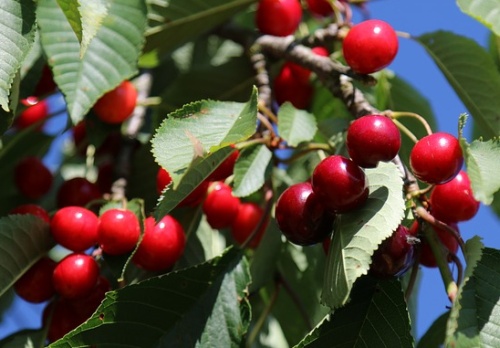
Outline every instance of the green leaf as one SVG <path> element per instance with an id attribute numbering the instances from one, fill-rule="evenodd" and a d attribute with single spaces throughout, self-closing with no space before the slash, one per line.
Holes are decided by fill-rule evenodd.
<path id="1" fill-rule="evenodd" d="M 392 234 L 404 217 L 405 203 L 403 197 L 403 183 L 400 171 L 393 163 L 386 163 L 380 162 L 377 168 L 364 170 L 368 178 L 370 193 L 367 202 L 361 207 L 352 212 L 346 213 L 338 217 L 339 223 L 335 227 L 325 270 L 325 279 L 322 299 L 324 303 L 334 309 L 341 307 L 347 303 L 353 285 L 358 278 L 367 273 L 371 262 L 371 256 L 381 242 Z"/>
<path id="2" fill-rule="evenodd" d="M 87 0 L 83 1 L 65 0 L 57 0 L 58 5 L 60 6 L 73 30 L 74 31 L 81 46 L 80 49 L 80 55 L 82 58 L 91 40 L 96 34 L 101 25 L 103 20 L 107 13 L 106 3 L 102 0 Z"/>
<path id="3" fill-rule="evenodd" d="M 413 347 L 413 338 L 411 334 L 411 327 L 406 304 L 400 282 L 396 279 L 377 282 L 370 278 L 366 277 L 360 279 L 353 289 L 352 300 L 344 307 L 337 310 L 330 315 L 295 347 L 300 348 L 371 347 Z"/>
<path id="4" fill-rule="evenodd" d="M 89 43 L 84 58 L 80 56 L 80 44 L 63 12 L 55 0 L 40 0 L 38 6 L 38 20 L 40 28 L 42 46 L 54 73 L 54 78 L 65 97 L 69 114 L 74 124 L 78 123 L 102 95 L 118 86 L 122 81 L 131 77 L 137 72 L 137 62 L 144 40 L 143 35 L 146 24 L 146 7 L 144 1 L 138 0 L 118 0 L 111 2 L 108 12 L 95 36 Z"/>
<path id="5" fill-rule="evenodd" d="M 500 1 L 496 0 L 477 0 L 473 1 L 461 0 L 456 0 L 457 4 L 462 11 L 480 22 L 495 33 L 496 35 L 500 35 Z"/>
<path id="6" fill-rule="evenodd" d="M 297 109 L 290 103 L 287 102 L 280 106 L 278 113 L 278 133 L 291 147 L 296 147 L 299 143 L 312 140 L 317 130 L 316 120 L 313 115 L 306 111 Z"/>
<path id="7" fill-rule="evenodd" d="M 182 175 L 193 160 L 199 157 L 203 158 L 221 148 L 246 139 L 255 133 L 256 127 L 257 103 L 257 92 L 255 88 L 248 103 L 225 102 L 204 100 L 186 105 L 182 108 L 168 115 L 168 118 L 163 121 L 152 140 L 153 153 L 157 162 L 171 174 L 175 188 L 179 184 L 174 175 Z"/>
<path id="8" fill-rule="evenodd" d="M 442 31 L 437 31 L 420 36 L 417 41 L 422 44 L 433 59 L 481 129 L 484 135 L 490 138 L 500 134 L 500 119 L 497 114 L 500 107 L 500 75 L 490 55 L 478 44 L 472 40 L 450 32 Z"/>
<path id="9" fill-rule="evenodd" d="M 43 330 L 30 330 L 25 330 L 19 331 L 1 340 L 0 341 L 0 347 L 5 348 L 32 348 L 45 346 L 44 345 L 46 334 Z"/>
<path id="10" fill-rule="evenodd" d="M 35 15 L 36 5 L 34 1 L 5 0 L 0 3 L 0 12 L 2 12 L 2 24 L 0 32 L 0 74 L 2 78 L 0 81 L 0 104 L 4 112 L 10 112 L 10 101 L 9 97 L 14 80 L 22 64 L 24 59 L 28 54 L 35 39 L 36 25 Z"/>
<path id="11" fill-rule="evenodd" d="M 462 115 L 459 123 L 459 139 L 463 152 L 468 175 L 470 179 L 473 192 L 476 199 L 487 205 L 493 204 L 494 195 L 500 188 L 500 176 L 496 174 L 500 172 L 500 163 L 498 159 L 500 155 L 500 139 L 494 138 L 487 141 L 474 140 L 470 145 L 463 135 L 463 128 L 465 124 L 466 115 Z"/>
<path id="12" fill-rule="evenodd" d="M 147 42 L 145 47 L 145 51 L 158 50 L 164 52 L 170 51 L 197 36 L 206 32 L 230 19 L 239 12 L 244 10 L 257 0 L 207 0 L 203 1 L 187 0 L 172 0 L 165 2 L 152 1 L 148 0 L 151 9 L 150 20 L 150 27 L 147 32 Z"/>
<path id="13" fill-rule="evenodd" d="M 450 313 L 451 312 L 447 311 L 437 318 L 423 336 L 422 336 L 417 345 L 417 348 L 442 348 L 445 340 L 446 332 L 446 327 L 449 317 Z"/>
<path id="14" fill-rule="evenodd" d="M 251 147 L 243 149 L 240 153 L 239 157 L 234 169 L 234 183 L 233 194 L 238 197 L 245 197 L 259 190 L 263 185 L 265 181 L 267 168 L 271 162 L 272 156 L 272 152 L 264 145 L 260 144 Z"/>
<path id="15" fill-rule="evenodd" d="M 40 218 L 30 215 L 11 215 L 0 218 L 0 260 L 3 260 L 0 264 L 0 296 L 27 270 L 40 258 L 48 252 L 55 244 L 52 238 L 48 224 Z"/>
<path id="16" fill-rule="evenodd" d="M 239 250 L 232 248 L 220 256 L 200 265 L 154 278 L 107 293 L 105 300 L 88 321 L 62 339 L 51 345 L 51 348 L 95 345 L 104 346 L 111 341 L 116 346 L 155 347 L 239 347 L 249 325 L 250 313 L 246 290 L 250 280 L 247 261 Z"/>
<path id="17" fill-rule="evenodd" d="M 467 254 L 474 255 L 474 262 L 475 266 L 471 273 L 463 283 L 460 289 L 460 296 L 454 304 L 452 311 L 452 316 L 455 311 L 455 316 L 451 317 L 448 325 L 447 340 L 446 339 L 447 346 L 464 347 L 496 347 L 500 345 L 500 339 L 498 335 L 500 328 L 500 321 L 497 314 L 500 307 L 500 266 L 500 251 L 495 249 L 485 247 L 482 252 L 479 250 L 482 245 L 476 240 L 470 248 L 474 250 L 467 250 Z"/>

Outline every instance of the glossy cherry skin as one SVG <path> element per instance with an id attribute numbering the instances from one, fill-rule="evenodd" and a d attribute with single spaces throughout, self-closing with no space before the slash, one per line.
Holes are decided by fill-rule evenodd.
<path id="1" fill-rule="evenodd" d="M 14 284 L 15 291 L 20 297 L 29 302 L 34 303 L 40 303 L 48 300 L 55 295 L 55 291 L 52 280 L 53 273 L 57 263 L 48 257 L 42 257 L 21 276 Z"/>
<path id="2" fill-rule="evenodd" d="M 430 198 L 431 210 L 432 215 L 439 220 L 447 223 L 465 221 L 472 219 L 476 214 L 479 208 L 480 204 L 474 197 L 469 177 L 465 171 L 460 171 L 453 179 L 446 183 L 440 185 L 436 185 L 432 191 Z"/>
<path id="3" fill-rule="evenodd" d="M 159 168 L 157 174 L 156 179 L 156 183 L 157 193 L 160 195 L 167 185 L 169 185 L 172 181 L 172 179 L 168 171 L 163 168 Z"/>
<path id="4" fill-rule="evenodd" d="M 72 253 L 63 258 L 55 267 L 52 278 L 55 290 L 64 298 L 73 299 L 81 298 L 89 295 L 96 285 L 99 275 L 99 267 L 94 258 L 86 254 L 80 253 Z"/>
<path id="5" fill-rule="evenodd" d="M 202 205 L 202 209 L 210 226 L 214 229 L 221 229 L 230 227 L 237 215 L 240 203 L 240 199 L 232 194 L 232 188 L 223 182 L 216 182 L 210 187 L 209 192 Z"/>
<path id="6" fill-rule="evenodd" d="M 381 20 L 371 19 L 360 23 L 354 26 L 350 29 L 343 42 L 343 54 L 347 64 L 356 72 L 362 74 L 369 74 L 381 70 L 390 64 L 395 57 L 398 51 L 398 39 L 396 33 L 391 25 Z"/>
<path id="7" fill-rule="evenodd" d="M 64 247 L 75 252 L 82 252 L 97 244 L 99 221 L 98 217 L 91 211 L 83 207 L 77 206 L 69 206 L 59 209 L 53 216 L 50 225 L 52 234 L 57 243 L 58 243 Z"/>
<path id="8" fill-rule="evenodd" d="M 350 157 L 356 164 L 364 168 L 373 168 L 377 166 L 380 161 L 387 162 L 393 159 L 398 153 L 401 146 L 401 136 L 397 127 L 390 118 L 380 115 L 366 115 L 352 122 L 347 131 L 346 146 Z"/>
<path id="9" fill-rule="evenodd" d="M 51 188 L 53 181 L 53 174 L 38 157 L 30 156 L 19 161 L 14 169 L 14 181 L 17 188 L 22 195 L 31 199 L 38 199 L 47 193 Z"/>
<path id="10" fill-rule="evenodd" d="M 48 223 L 50 223 L 50 217 L 47 211 L 42 207 L 36 204 L 24 204 L 16 207 L 12 209 L 9 213 L 10 214 L 18 214 L 23 215 L 27 214 L 36 216 Z"/>
<path id="11" fill-rule="evenodd" d="M 234 240 L 241 245 L 246 241 L 257 227 L 264 214 L 263 209 L 255 203 L 251 202 L 242 202 L 239 207 L 237 215 L 231 226 L 230 232 Z M 257 248 L 267 228 L 268 220 L 265 220 L 248 245 L 249 248 Z"/>
<path id="12" fill-rule="evenodd" d="M 131 251 L 135 248 L 140 236 L 140 228 L 139 221 L 136 215 L 131 210 L 114 208 L 106 211 L 100 215 L 99 220 L 100 221 L 98 229 L 98 242 L 103 252 L 112 255 L 121 255 Z"/>
<path id="13" fill-rule="evenodd" d="M 366 202 L 369 193 L 368 186 L 368 180 L 362 169 L 352 161 L 340 155 L 331 155 L 320 162 L 313 171 L 312 178 L 312 189 L 327 210 L 332 213 L 343 213 L 358 208 Z"/>
<path id="14" fill-rule="evenodd" d="M 412 237 L 408 228 L 404 226 L 400 225 L 389 238 L 385 239 L 374 253 L 372 257 L 372 262 L 370 266 L 370 273 L 376 277 L 383 278 L 397 277 L 402 275 L 413 265 L 414 259 L 414 244 L 411 239 Z"/>
<path id="15" fill-rule="evenodd" d="M 283 65 L 290 68 L 292 77 L 293 76 L 294 81 L 298 81 L 302 84 L 308 84 L 312 71 L 298 64 L 288 61 Z M 325 57 L 329 56 L 328 50 L 324 47 L 320 46 L 316 46 L 310 50 L 317 55 Z"/>
<path id="16" fill-rule="evenodd" d="M 314 90 L 312 85 L 308 82 L 304 82 L 299 79 L 295 78 L 290 67 L 285 64 L 280 71 L 277 77 L 275 78 L 273 86 L 274 95 L 276 100 L 280 105 L 287 101 L 289 101 L 295 107 L 299 109 L 306 109 L 310 104 Z"/>
<path id="17" fill-rule="evenodd" d="M 186 242 L 186 238 L 183 227 L 176 219 L 169 215 L 166 215 L 156 224 L 153 217 L 146 218 L 144 223 L 145 227 L 144 235 L 138 248 L 133 257 L 133 261 L 137 266 L 150 271 L 158 271 L 171 269 L 183 254 Z"/>
<path id="18" fill-rule="evenodd" d="M 307 3 L 309 11 L 313 14 L 320 17 L 326 17 L 331 15 L 334 13 L 333 8 L 329 0 L 307 0 Z"/>
<path id="19" fill-rule="evenodd" d="M 302 10 L 300 2 L 297 0 L 260 0 L 257 5 L 255 21 L 257 27 L 261 33 L 277 36 L 285 36 L 293 34 L 298 27 L 302 17 Z"/>
<path id="20" fill-rule="evenodd" d="M 93 183 L 82 177 L 76 177 L 66 181 L 62 183 L 57 193 L 57 203 L 58 207 L 73 206 L 85 206 L 89 203 L 94 200 L 100 199 L 103 196 L 97 184 Z"/>
<path id="21" fill-rule="evenodd" d="M 39 100 L 35 97 L 29 97 L 20 101 L 26 107 L 16 118 L 14 122 L 15 126 L 19 129 L 24 129 L 34 124 L 38 123 L 37 129 L 40 130 L 42 126 L 42 122 L 45 121 L 49 113 L 48 103 L 44 100 Z"/>
<path id="22" fill-rule="evenodd" d="M 431 184 L 443 184 L 453 179 L 459 173 L 464 161 L 461 148 L 458 139 L 449 133 L 442 132 L 438 132 L 426 136 L 420 139 L 414 146 L 410 154 L 410 166 L 416 178 L 424 182 Z"/>
<path id="23" fill-rule="evenodd" d="M 236 149 L 208 176 L 206 180 L 211 181 L 224 181 L 228 177 L 233 174 L 234 168 L 236 161 L 239 156 L 239 150 Z"/>
<path id="24" fill-rule="evenodd" d="M 96 103 L 93 108 L 94 111 L 99 119 L 106 123 L 113 124 L 117 124 L 121 123 L 131 116 L 137 102 L 137 91 L 134 85 L 129 81 L 125 79 L 119 86 L 103 95 Z"/>
<path id="25" fill-rule="evenodd" d="M 450 252 L 456 254 L 459 248 L 459 244 L 457 240 L 449 231 L 442 229 L 434 227 L 425 227 L 430 228 L 434 231 L 445 248 Z M 432 268 L 437 267 L 437 263 L 434 255 L 428 242 L 423 238 L 422 238 L 419 263 L 427 267 Z M 453 228 L 460 234 L 460 232 L 457 223 L 449 223 L 449 226 Z M 418 222 L 414 222 L 412 226 L 411 225 L 411 230 L 418 230 L 419 226 Z M 452 261 L 448 257 L 448 262 Z"/>
<path id="26" fill-rule="evenodd" d="M 334 215 L 326 211 L 316 195 L 313 191 L 310 182 L 304 182 L 289 186 L 279 197 L 276 203 L 275 212 L 275 217 L 279 228 L 286 238 L 291 242 L 295 244 L 305 246 L 320 243 L 332 232 Z"/>

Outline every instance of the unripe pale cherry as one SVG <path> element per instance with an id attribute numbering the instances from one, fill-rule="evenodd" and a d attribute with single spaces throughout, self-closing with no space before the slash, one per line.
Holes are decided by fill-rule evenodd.
<path id="1" fill-rule="evenodd" d="M 80 253 L 72 253 L 63 258 L 55 267 L 52 278 L 55 290 L 64 298 L 73 299 L 81 298 L 87 296 L 94 288 L 97 282 L 99 275 L 99 267 L 94 258 L 86 254 Z"/>
<path id="2" fill-rule="evenodd" d="M 98 242 L 103 252 L 112 255 L 121 255 L 131 251 L 135 248 L 140 236 L 140 226 L 138 218 L 132 211 L 125 209 L 112 208 L 102 213 L 99 218 L 98 237 Z"/>
<path id="3" fill-rule="evenodd" d="M 369 74 L 381 70 L 390 64 L 395 57 L 398 51 L 398 39 L 395 31 L 390 24 L 385 21 L 374 19 L 361 22 L 350 29 L 343 42 L 343 54 L 347 64 L 356 72 L 362 74 Z"/>
<path id="4" fill-rule="evenodd" d="M 93 108 L 94 111 L 100 120 L 106 123 L 115 124 L 121 123 L 131 116 L 137 102 L 137 91 L 134 85 L 129 81 L 125 79 L 119 86 L 103 95 L 96 103 Z"/>
<path id="5" fill-rule="evenodd" d="M 475 216 L 479 208 L 480 204 L 474 197 L 469 177 L 465 171 L 460 171 L 453 179 L 445 183 L 434 187 L 430 196 L 431 212 L 434 217 L 446 223 L 464 221 L 469 220 Z"/>
<path id="6" fill-rule="evenodd" d="M 278 226 L 281 231 L 289 241 L 295 244 L 305 246 L 322 242 L 332 231 L 334 218 L 336 216 L 327 212 L 312 189 L 311 184 L 308 182 L 293 184 L 283 191 L 276 202 L 275 215 Z"/>
<path id="7" fill-rule="evenodd" d="M 53 182 L 53 175 L 51 172 L 39 158 L 34 156 L 29 156 L 20 160 L 16 165 L 14 171 L 14 183 L 21 194 L 26 197 L 32 199 L 38 199 L 49 191 Z"/>
<path id="8" fill-rule="evenodd" d="M 436 132 L 420 139 L 414 146 L 410 154 L 410 166 L 416 178 L 424 182 L 431 184 L 443 184 L 453 179 L 459 173 L 464 161 L 461 148 L 458 139 L 449 133 L 441 132 Z"/>
<path id="9" fill-rule="evenodd" d="M 300 2 L 297 0 L 260 0 L 258 3 L 255 16 L 255 23 L 260 32 L 276 36 L 285 36 L 293 34 L 298 27 L 302 17 L 302 8 Z"/>
<path id="10" fill-rule="evenodd" d="M 212 184 L 209 190 L 209 192 L 202 205 L 202 209 L 210 226 L 215 229 L 221 229 L 230 227 L 237 215 L 240 203 L 240 199 L 232 194 L 232 188 L 228 185 L 220 181 Z"/>
<path id="11" fill-rule="evenodd" d="M 34 303 L 40 303 L 48 300 L 55 295 L 55 291 L 52 280 L 53 273 L 57 263 L 48 257 L 44 256 L 26 271 L 14 284 L 15 291 L 20 297 L 29 302 Z"/>
<path id="12" fill-rule="evenodd" d="M 351 123 L 347 131 L 346 146 L 351 159 L 360 166 L 366 168 L 373 168 L 377 166 L 379 161 L 387 162 L 393 159 L 398 153 L 401 146 L 401 136 L 397 127 L 391 119 L 382 115 L 367 115 L 359 118 Z"/>
<path id="13" fill-rule="evenodd" d="M 68 206 L 60 209 L 53 215 L 50 225 L 52 234 L 57 243 L 58 243 L 64 247 L 75 252 L 81 252 L 97 244 L 98 238 L 98 232 L 99 220 L 95 213 L 83 207 L 75 206 Z"/>
<path id="14" fill-rule="evenodd" d="M 322 160 L 315 168 L 312 175 L 312 189 L 327 210 L 332 213 L 343 213 L 358 208 L 366 202 L 369 193 L 368 186 L 368 180 L 363 170 L 351 160 L 340 155 L 332 155 Z"/>

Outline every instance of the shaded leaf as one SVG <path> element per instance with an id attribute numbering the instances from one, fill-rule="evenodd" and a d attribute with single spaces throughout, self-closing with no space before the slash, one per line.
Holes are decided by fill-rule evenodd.
<path id="1" fill-rule="evenodd" d="M 171 0 L 169 1 L 148 1 L 151 9 L 150 14 L 150 27 L 146 33 L 147 41 L 144 51 L 158 50 L 164 52 L 170 51 L 175 48 L 201 34 L 202 34 L 232 18 L 237 13 L 244 10 L 257 0 L 207 0 L 203 1 L 189 0 Z"/>
<path id="2" fill-rule="evenodd" d="M 298 145 L 299 143 L 312 140 L 317 130 L 316 120 L 313 115 L 304 110 L 296 109 L 289 101 L 280 106 L 278 113 L 278 133 L 290 146 L 294 147 Z"/>
<path id="3" fill-rule="evenodd" d="M 462 11 L 483 24 L 498 35 L 500 35 L 500 1 L 496 0 L 477 0 L 473 1 L 461 0 L 456 0 L 457 4 Z"/>
<path id="4" fill-rule="evenodd" d="M 233 194 L 238 197 L 245 197 L 259 190 L 264 184 L 266 176 L 266 171 L 272 159 L 272 152 L 264 145 L 260 144 L 251 147 L 243 149 L 240 153 L 234 168 L 234 183 Z"/>
<path id="5" fill-rule="evenodd" d="M 295 347 L 302 348 L 368 347 L 413 347 L 413 338 L 411 334 L 411 327 L 406 304 L 400 282 L 396 279 L 377 282 L 370 278 L 364 277 L 357 282 L 352 293 L 352 300 L 344 307 L 337 310 L 330 315 Z"/>
<path id="6" fill-rule="evenodd" d="M 52 238 L 48 224 L 40 218 L 30 215 L 9 215 L 0 219 L 0 296 L 40 258 L 45 255 L 55 244 Z"/>
<path id="7" fill-rule="evenodd" d="M 367 273 L 371 262 L 371 256 L 381 242 L 392 234 L 404 217 L 405 204 L 402 191 L 403 183 L 400 172 L 394 164 L 380 162 L 377 168 L 364 170 L 368 178 L 370 194 L 366 203 L 355 211 L 343 214 L 339 217 L 340 221 L 334 230 L 333 236 L 325 270 L 325 279 L 322 297 L 323 302 L 332 308 L 342 307 L 348 301 L 353 284 L 361 276 Z"/>
<path id="8" fill-rule="evenodd" d="M 203 347 L 239 347 L 249 325 L 249 307 L 246 297 L 246 289 L 250 281 L 247 261 L 239 250 L 232 248 L 222 255 L 200 265 L 154 278 L 107 293 L 105 300 L 88 321 L 57 342 L 50 345 L 51 348 L 90 345 L 103 346 L 110 342 L 117 346 L 124 345 L 146 347 L 192 347 L 196 345 Z"/>
<path id="9" fill-rule="evenodd" d="M 163 121 L 152 140 L 152 150 L 157 162 L 171 174 L 175 188 L 179 184 L 179 180 L 192 161 L 199 157 L 203 158 L 221 148 L 246 139 L 255 133 L 256 127 L 257 103 L 257 92 L 255 88 L 248 103 L 225 102 L 204 100 L 185 105 L 184 107 L 168 115 L 168 118 Z"/>
<path id="10" fill-rule="evenodd" d="M 423 45 L 466 107 L 485 136 L 489 138 L 500 135 L 500 117 L 497 112 L 500 107 L 500 75 L 491 57 L 479 44 L 472 40 L 450 32 L 442 31 L 437 31 L 420 36 L 417 41 Z"/>
<path id="11" fill-rule="evenodd" d="M 36 3 L 32 1 L 5 0 L 0 3 L 0 12 L 2 12 L 2 20 L 0 26 L 0 73 L 2 77 L 0 81 L 0 105 L 5 113 L 11 110 L 10 100 L 15 98 L 9 98 L 14 80 L 20 69 L 24 59 L 28 54 L 35 39 L 36 25 L 35 15 Z"/>
<path id="12" fill-rule="evenodd" d="M 38 6 L 38 20 L 40 28 L 42 45 L 54 73 L 54 78 L 64 95 L 73 124 L 77 124 L 103 94 L 115 88 L 124 80 L 133 76 L 137 71 L 137 63 L 144 39 L 143 35 L 146 24 L 146 14 L 147 10 L 144 2 L 140 0 L 118 0 L 111 2 L 108 12 L 95 36 L 90 42 L 82 59 L 80 55 L 80 44 L 63 12 L 54 0 L 40 0 Z"/>
<path id="13" fill-rule="evenodd" d="M 45 338 L 46 334 L 45 334 L 44 330 L 33 330 L 25 330 L 19 331 L 0 340 L 0 347 L 5 348 L 33 348 L 40 347 L 44 346 Z"/>
<path id="14" fill-rule="evenodd" d="M 444 343 L 446 335 L 446 328 L 450 313 L 449 312 L 445 312 L 435 320 L 418 342 L 416 348 L 441 348 Z"/>

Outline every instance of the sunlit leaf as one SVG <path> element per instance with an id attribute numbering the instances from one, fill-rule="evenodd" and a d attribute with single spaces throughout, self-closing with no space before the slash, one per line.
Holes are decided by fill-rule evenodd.
<path id="1" fill-rule="evenodd" d="M 498 35 L 500 35 L 500 1 L 496 0 L 477 0 L 473 1 L 461 0 L 456 1 L 461 10 L 465 13 L 476 19 Z"/>
<path id="2" fill-rule="evenodd" d="M 292 147 L 297 146 L 299 143 L 312 140 L 317 130 L 316 120 L 313 115 L 304 110 L 296 109 L 291 103 L 287 102 L 280 106 L 278 113 L 278 131 L 280 136 Z"/>
<path id="3" fill-rule="evenodd" d="M 249 148 L 245 148 L 240 154 L 234 169 L 234 185 L 233 194 L 238 197 L 245 197 L 255 192 L 261 188 L 265 182 L 266 172 L 272 158 L 272 152 L 264 145 L 260 144 Z"/>

